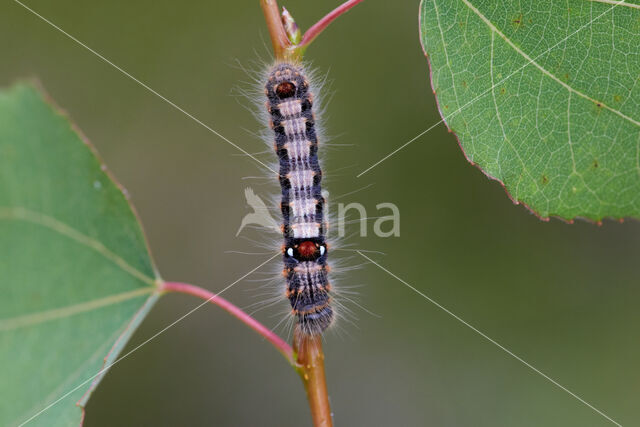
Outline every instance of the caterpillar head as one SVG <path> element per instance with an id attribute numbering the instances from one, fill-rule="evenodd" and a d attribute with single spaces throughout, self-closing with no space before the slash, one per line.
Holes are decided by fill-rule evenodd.
<path id="1" fill-rule="evenodd" d="M 269 73 L 269 77 L 265 88 L 267 97 L 273 101 L 281 101 L 290 98 L 298 98 L 304 96 L 308 89 L 308 83 L 304 76 L 300 67 L 289 63 L 279 63 L 272 68 Z"/>
<path id="2" fill-rule="evenodd" d="M 324 257 L 327 252 L 326 244 L 309 240 L 305 240 L 300 242 L 286 246 L 284 249 L 285 257 L 299 262 L 304 261 L 315 261 L 322 257 Z"/>

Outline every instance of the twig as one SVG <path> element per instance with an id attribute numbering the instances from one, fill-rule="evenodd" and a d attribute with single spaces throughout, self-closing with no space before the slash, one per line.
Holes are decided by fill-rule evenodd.
<path id="1" fill-rule="evenodd" d="M 259 0 L 263 11 L 273 47 L 275 57 L 280 60 L 285 59 L 285 52 L 292 46 L 287 36 L 281 17 L 277 2 L 277 0 Z"/>
<path id="2" fill-rule="evenodd" d="M 311 411 L 313 422 L 315 427 L 331 427 L 333 424 L 325 377 L 324 364 L 324 355 L 322 349 L 322 337 L 319 335 L 310 336 L 302 333 L 296 327 L 293 344 L 294 350 L 297 354 L 298 371 L 304 384 Z"/>
<path id="3" fill-rule="evenodd" d="M 189 284 L 174 282 L 164 282 L 160 288 L 164 292 L 175 292 L 189 294 L 206 300 L 220 307 L 244 323 L 271 343 L 287 360 L 290 364 L 298 369 L 292 347 L 281 338 L 248 314 L 239 308 L 223 298 L 205 289 Z"/>
<path id="4" fill-rule="evenodd" d="M 289 359 L 289 354 L 295 354 L 295 366 L 304 384 L 310 406 L 314 427 L 331 427 L 333 424 L 326 383 L 324 368 L 324 355 L 322 351 L 322 338 L 319 334 L 311 336 L 301 333 L 298 326 L 294 332 L 293 345 L 293 350 L 289 349 L 282 353 Z M 329 13 L 305 32 L 297 45 L 299 31 L 290 13 L 284 9 L 281 16 L 276 0 L 260 0 L 272 43 L 276 60 L 293 61 L 300 61 L 306 49 L 313 41 L 329 24 L 363 0 L 349 0 Z M 247 315 L 241 312 L 243 316 L 234 315 L 249 324 L 245 318 L 257 323 Z M 287 29 L 283 21 L 287 21 Z M 275 346 L 281 348 L 282 344 Z"/>

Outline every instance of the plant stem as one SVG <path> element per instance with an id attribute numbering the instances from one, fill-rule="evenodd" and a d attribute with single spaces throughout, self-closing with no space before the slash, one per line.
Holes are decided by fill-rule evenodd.
<path id="1" fill-rule="evenodd" d="M 299 45 L 298 45 L 300 49 L 305 49 L 325 28 L 337 18 L 364 0 L 349 0 L 336 8 L 325 16 L 305 32 Z"/>
<path id="2" fill-rule="evenodd" d="M 260 0 L 260 2 L 265 18 L 272 43 L 275 56 L 277 60 L 282 60 L 287 56 L 285 55 L 287 48 L 291 47 L 291 43 L 288 38 L 284 27 L 278 6 L 277 0 Z"/>
<path id="3" fill-rule="evenodd" d="M 189 284 L 174 282 L 164 282 L 160 287 L 160 291 L 171 292 L 175 292 L 189 294 L 200 298 L 220 307 L 241 321 L 269 341 L 287 360 L 290 364 L 298 369 L 292 347 L 281 338 L 248 314 L 233 304 L 221 297 L 205 289 Z"/>
<path id="4" fill-rule="evenodd" d="M 325 377 L 324 364 L 324 355 L 322 349 L 322 337 L 318 335 L 312 336 L 300 333 L 299 327 L 295 329 L 294 336 L 293 347 L 297 355 L 298 371 L 304 384 L 310 406 L 314 427 L 331 427 L 333 424 Z"/>
<path id="5" fill-rule="evenodd" d="M 286 344 L 279 337 L 273 336 L 279 340 L 277 344 L 254 325 L 271 332 L 252 318 L 233 306 L 236 312 L 227 310 L 271 341 L 291 362 L 295 353 L 295 366 L 303 381 L 310 406 L 314 427 L 331 427 L 333 424 L 326 383 L 324 368 L 324 355 L 322 349 L 322 337 L 318 335 L 312 336 L 301 333 L 299 327 L 294 331 L 293 349 L 282 350 Z M 295 45 L 291 42 L 284 26 L 282 17 L 276 0 L 260 0 L 272 43 L 276 60 L 293 61 L 300 61 L 308 45 L 333 21 L 364 0 L 349 0 L 329 13 L 309 29 L 302 37 L 299 44 Z M 286 19 L 294 20 L 287 11 Z"/>

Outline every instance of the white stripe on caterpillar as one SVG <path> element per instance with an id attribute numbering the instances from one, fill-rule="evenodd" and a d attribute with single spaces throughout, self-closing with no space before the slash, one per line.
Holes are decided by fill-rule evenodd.
<path id="1" fill-rule="evenodd" d="M 294 216 L 303 217 L 310 217 L 315 214 L 315 211 L 317 203 L 317 199 L 304 199 L 300 200 L 294 200 L 289 203 L 293 211 Z"/>
<path id="2" fill-rule="evenodd" d="M 281 112 L 284 117 L 289 117 L 294 116 L 301 113 L 301 101 L 296 99 L 296 100 L 289 101 L 281 103 L 278 106 Z"/>
<path id="3" fill-rule="evenodd" d="M 299 136 L 303 135 L 305 128 L 305 124 L 306 120 L 303 118 L 296 118 L 289 120 L 283 120 L 282 124 L 283 124 L 285 130 L 285 134 L 290 137 Z"/>
<path id="4" fill-rule="evenodd" d="M 297 188 L 311 187 L 313 184 L 313 180 L 315 175 L 314 171 L 306 169 L 307 170 L 297 170 L 292 172 L 287 175 L 287 177 L 290 181 L 292 187 Z"/>

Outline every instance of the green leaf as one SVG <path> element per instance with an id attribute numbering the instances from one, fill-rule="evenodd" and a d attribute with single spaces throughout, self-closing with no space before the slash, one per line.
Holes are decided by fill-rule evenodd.
<path id="1" fill-rule="evenodd" d="M 109 353 L 107 362 L 113 362 L 137 326 L 157 299 L 156 275 L 140 225 L 123 192 L 109 176 L 86 141 L 82 139 L 67 118 L 53 108 L 33 86 L 20 83 L 7 91 L 0 91 L 0 394 L 0 425 L 15 425 L 24 422 L 51 404 L 58 402 L 31 421 L 36 425 L 79 425 L 83 411 L 74 404 L 83 405 L 104 372 L 92 379 L 102 368 L 104 356 Z"/>
<path id="2" fill-rule="evenodd" d="M 443 119 L 457 136 L 468 159 L 491 177 L 501 181 L 514 201 L 524 203 L 540 217 L 557 216 L 566 219 L 582 217 L 597 221 L 603 218 L 640 217 L 640 5 L 628 3 L 618 4 L 612 0 L 551 0 L 523 2 L 478 0 L 422 0 L 420 15 L 421 42 L 430 61 L 432 84 Z"/>

